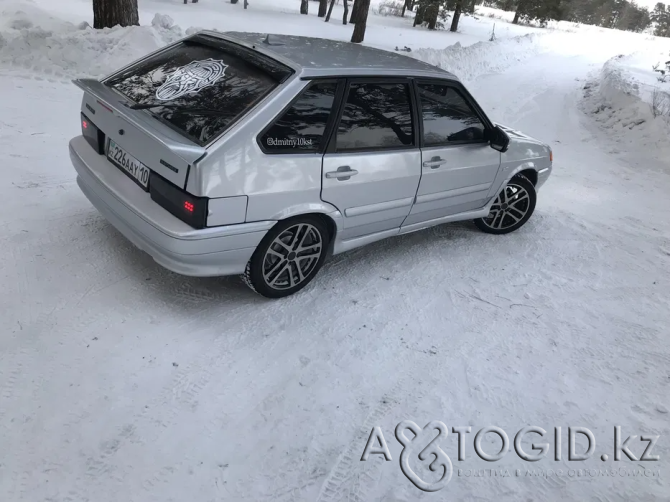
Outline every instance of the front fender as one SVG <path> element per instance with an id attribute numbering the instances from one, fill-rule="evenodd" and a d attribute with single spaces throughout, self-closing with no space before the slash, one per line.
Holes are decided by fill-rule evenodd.
<path id="1" fill-rule="evenodd" d="M 522 171 L 531 170 L 535 172 L 536 189 L 546 180 L 552 168 L 552 153 L 549 146 L 539 141 L 519 133 L 510 134 L 510 142 L 508 150 L 501 154 L 501 162 L 499 170 L 495 180 L 487 196 L 493 197 L 499 193 L 502 188 L 516 175 Z"/>

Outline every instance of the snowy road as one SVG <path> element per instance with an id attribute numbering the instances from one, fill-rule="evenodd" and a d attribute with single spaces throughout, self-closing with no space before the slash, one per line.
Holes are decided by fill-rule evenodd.
<path id="1" fill-rule="evenodd" d="M 519 232 L 501 237 L 482 234 L 469 224 L 452 224 L 376 244 L 333 259 L 305 292 L 281 301 L 263 301 L 235 279 L 189 279 L 166 272 L 126 242 L 96 212 L 77 189 L 65 142 L 76 133 L 80 93 L 63 83 L 0 75 L 0 94 L 24 97 L 4 105 L 0 158 L 4 167 L 0 224 L 3 330 L 0 336 L 0 492 L 7 501 L 262 501 L 567 500 L 668 500 L 670 350 L 667 340 L 670 317 L 670 227 L 667 176 L 633 166 L 578 108 L 585 78 L 596 66 L 581 57 L 546 55 L 528 60 L 501 74 L 480 78 L 471 90 L 494 119 L 554 144 L 555 174 L 541 191 L 535 216 Z M 422 425 L 435 418 L 449 425 L 501 426 L 511 437 L 523 426 L 589 427 L 599 440 L 593 460 L 554 462 L 552 455 L 529 467 L 547 469 L 645 467 L 660 469 L 661 477 L 468 478 L 456 475 L 442 493 L 422 494 L 401 474 L 393 428 L 406 418 Z M 659 462 L 600 462 L 600 453 L 611 453 L 613 425 L 622 425 L 626 435 L 657 434 Z M 469 437 L 465 461 L 457 462 L 454 436 L 443 445 L 457 469 L 529 469 L 512 451 L 494 465 L 475 458 Z M 358 461 L 373 425 L 381 425 L 394 461 Z M 645 444 L 636 441 L 632 448 L 639 457 Z"/>

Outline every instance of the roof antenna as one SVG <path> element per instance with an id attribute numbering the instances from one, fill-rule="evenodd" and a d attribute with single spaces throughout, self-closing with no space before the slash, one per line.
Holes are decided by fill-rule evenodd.
<path id="1" fill-rule="evenodd" d="M 269 45 L 284 45 L 283 43 L 279 42 L 272 41 L 270 38 L 270 34 L 267 34 L 265 39 L 263 41 L 264 44 Z"/>

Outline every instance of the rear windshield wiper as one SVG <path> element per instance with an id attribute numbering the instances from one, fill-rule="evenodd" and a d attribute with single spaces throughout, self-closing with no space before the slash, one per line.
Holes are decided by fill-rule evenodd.
<path id="1" fill-rule="evenodd" d="M 162 107 L 167 108 L 171 108 L 180 113 L 190 113 L 202 115 L 226 115 L 227 112 L 220 110 L 215 110 L 203 108 L 191 107 L 185 107 L 181 105 L 156 103 L 147 103 L 143 104 L 125 105 L 129 108 L 135 110 L 141 110 Z"/>

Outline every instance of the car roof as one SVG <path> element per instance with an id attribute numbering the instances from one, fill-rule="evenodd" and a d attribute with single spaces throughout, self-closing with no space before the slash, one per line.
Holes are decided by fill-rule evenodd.
<path id="1" fill-rule="evenodd" d="M 208 35 L 239 42 L 277 59 L 288 63 L 303 77 L 324 76 L 367 76 L 382 75 L 405 76 L 421 76 L 457 80 L 460 80 L 452 73 L 409 56 L 353 43 L 322 38 L 300 36 L 244 32 L 222 32 L 205 31 Z"/>

